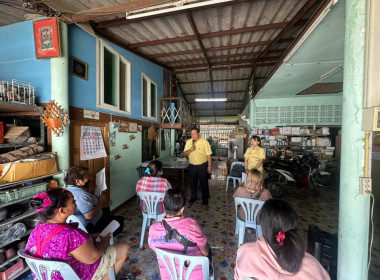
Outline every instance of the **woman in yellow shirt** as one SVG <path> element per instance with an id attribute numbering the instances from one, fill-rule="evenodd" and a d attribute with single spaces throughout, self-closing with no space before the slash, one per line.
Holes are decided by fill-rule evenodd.
<path id="1" fill-rule="evenodd" d="M 263 162 L 265 158 L 265 149 L 260 147 L 261 143 L 260 137 L 256 136 L 252 136 L 251 139 L 251 147 L 248 148 L 244 155 L 244 161 L 246 173 L 248 173 L 249 170 L 254 169 L 258 169 L 261 173 L 263 170 Z"/>

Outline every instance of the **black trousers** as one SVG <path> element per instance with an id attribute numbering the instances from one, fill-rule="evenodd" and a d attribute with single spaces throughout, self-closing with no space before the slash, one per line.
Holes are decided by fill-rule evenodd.
<path id="1" fill-rule="evenodd" d="M 191 199 L 196 200 L 197 198 L 197 191 L 198 179 L 200 182 L 202 196 L 202 200 L 206 202 L 208 201 L 209 197 L 208 175 L 207 169 L 208 167 L 208 163 L 207 161 L 201 165 L 197 165 L 189 164 L 190 186 L 191 184 Z"/>
<path id="2" fill-rule="evenodd" d="M 124 224 L 124 217 L 120 216 L 114 216 L 110 215 L 110 213 L 109 208 L 103 208 L 103 215 L 100 219 L 95 225 L 93 224 L 88 224 L 86 228 L 89 234 L 90 233 L 99 233 L 113 220 L 117 220 L 115 221 L 119 222 L 120 226 L 113 234 L 114 237 L 120 233 L 122 233 Z"/>

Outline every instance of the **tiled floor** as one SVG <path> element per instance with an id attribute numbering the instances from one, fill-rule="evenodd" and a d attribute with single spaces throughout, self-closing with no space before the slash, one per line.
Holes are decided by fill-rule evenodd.
<path id="1" fill-rule="evenodd" d="M 235 217 L 233 201 L 233 187 L 231 182 L 227 194 L 225 190 L 226 175 L 227 173 L 226 160 L 213 160 L 213 179 L 209 181 L 211 198 L 208 206 L 202 206 L 198 200 L 191 208 L 186 205 L 185 215 L 193 217 L 198 221 L 206 235 L 213 250 L 215 269 L 215 279 L 222 280 L 233 279 L 237 246 L 237 238 L 234 234 L 235 224 Z M 310 189 L 287 194 L 282 198 L 293 205 L 299 216 L 299 232 L 307 244 L 307 233 L 309 224 L 317 225 L 321 230 L 336 234 L 338 227 L 338 187 L 322 188 L 318 194 Z M 126 218 L 124 232 L 115 238 L 117 240 L 125 240 L 131 244 L 131 250 L 129 259 L 122 270 L 121 275 L 131 272 L 139 279 L 160 279 L 155 253 L 147 245 L 147 230 L 145 234 L 144 247 L 140 250 L 139 245 L 142 221 L 141 212 L 134 199 L 130 199 L 123 207 L 117 210 L 117 215 L 124 215 Z M 372 253 L 372 264 L 369 279 L 380 279 L 380 268 L 378 264 L 380 257 L 380 243 L 376 240 Z M 254 235 L 246 233 L 246 241 L 254 241 Z M 187 180 L 185 188 L 186 193 L 189 199 L 190 191 Z M 377 237 L 380 232 L 380 222 L 375 230 Z M 380 208 L 376 210 L 380 214 Z"/>

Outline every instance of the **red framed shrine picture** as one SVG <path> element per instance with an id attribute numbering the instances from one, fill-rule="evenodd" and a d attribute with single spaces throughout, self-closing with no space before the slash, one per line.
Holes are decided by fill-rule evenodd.
<path id="1" fill-rule="evenodd" d="M 35 51 L 37 59 L 49 58 L 60 57 L 61 55 L 60 41 L 59 26 L 58 19 L 55 17 L 36 21 L 33 22 L 34 33 Z"/>

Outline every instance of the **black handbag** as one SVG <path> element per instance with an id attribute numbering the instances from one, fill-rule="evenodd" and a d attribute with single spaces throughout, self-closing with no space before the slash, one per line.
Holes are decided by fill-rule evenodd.
<path id="1" fill-rule="evenodd" d="M 237 164 L 233 166 L 230 173 L 230 176 L 237 177 L 242 177 L 242 172 L 246 171 L 245 170 L 245 167 L 243 165 Z"/>

